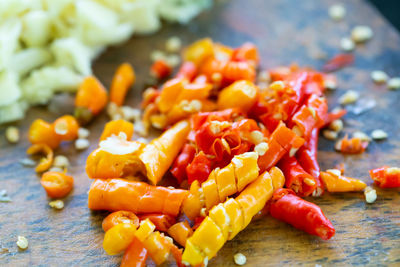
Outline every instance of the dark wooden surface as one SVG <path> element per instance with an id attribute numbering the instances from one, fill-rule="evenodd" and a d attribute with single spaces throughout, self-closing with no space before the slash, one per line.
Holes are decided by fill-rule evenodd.
<path id="1" fill-rule="evenodd" d="M 128 103 L 134 105 L 138 103 L 142 86 L 150 64 L 149 53 L 155 49 L 163 49 L 165 38 L 176 34 L 187 44 L 201 37 L 210 36 L 215 40 L 233 46 L 249 41 L 256 43 L 260 49 L 263 68 L 294 63 L 316 67 L 322 66 L 321 55 L 331 56 L 337 53 L 340 38 L 349 34 L 351 27 L 358 24 L 364 24 L 372 27 L 376 36 L 367 44 L 357 47 L 355 65 L 338 72 L 340 88 L 329 96 L 330 107 L 335 107 L 339 96 L 349 88 L 360 92 L 362 98 L 374 98 L 378 105 L 372 110 L 358 116 L 350 113 L 345 118 L 345 132 L 351 132 L 358 129 L 368 132 L 380 127 L 389 133 L 389 139 L 381 142 L 372 142 L 366 154 L 351 156 L 344 156 L 333 151 L 333 142 L 320 138 L 319 161 L 323 169 L 330 168 L 341 162 L 346 163 L 348 175 L 359 177 L 371 185 L 367 170 L 385 164 L 400 166 L 400 92 L 388 91 L 385 87 L 373 84 L 370 79 L 370 71 L 383 68 L 390 76 L 400 75 L 400 36 L 374 9 L 361 0 L 345 1 L 348 14 L 343 22 L 337 23 L 330 20 L 327 14 L 328 6 L 337 1 L 317 0 L 294 1 L 288 0 L 249 0 L 220 2 L 210 10 L 201 15 L 187 26 L 167 25 L 156 35 L 134 38 L 122 46 L 107 50 L 94 64 L 95 74 L 108 86 L 117 65 L 124 61 L 130 61 L 138 73 L 138 83 L 129 95 Z M 89 127 L 92 132 L 90 149 L 78 154 L 71 144 L 64 144 L 56 153 L 68 156 L 73 166 L 68 170 L 75 178 L 75 189 L 65 200 L 65 208 L 61 211 L 55 211 L 48 206 L 49 200 L 39 182 L 39 178 L 31 168 L 24 168 L 17 161 L 25 157 L 25 150 L 29 145 L 26 134 L 30 123 L 37 117 L 52 120 L 62 113 L 58 107 L 50 112 L 44 108 L 32 108 L 25 121 L 16 124 L 21 128 L 22 140 L 18 145 L 8 145 L 4 138 L 4 126 L 0 131 L 0 189 L 6 189 L 13 201 L 9 203 L 0 203 L 0 266 L 118 266 L 121 257 L 106 255 L 102 248 L 103 233 L 101 229 L 101 222 L 105 213 L 92 213 L 87 208 L 87 193 L 90 183 L 84 172 L 85 158 L 94 148 L 106 119 L 104 115 L 100 117 Z M 248 266 L 287 265 L 323 266 L 340 265 L 400 265 L 400 195 L 398 190 L 378 190 L 378 199 L 375 204 L 366 205 L 362 193 L 328 195 L 314 200 L 332 221 L 337 231 L 332 241 L 324 241 L 301 232 L 285 224 L 268 217 L 255 221 L 234 239 L 226 244 L 215 259 L 210 262 L 210 266 L 233 266 L 233 254 L 241 252 L 247 256 Z M 15 244 L 18 235 L 25 235 L 29 241 L 29 248 L 25 251 L 19 251 Z"/>

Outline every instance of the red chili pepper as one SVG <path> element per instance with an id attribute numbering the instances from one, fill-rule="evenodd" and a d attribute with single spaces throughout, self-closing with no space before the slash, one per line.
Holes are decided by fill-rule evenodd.
<path id="1" fill-rule="evenodd" d="M 176 75 L 176 78 L 184 78 L 190 80 L 188 81 L 192 81 L 196 75 L 197 73 L 197 68 L 195 64 L 193 62 L 189 61 L 186 61 L 182 63 L 182 64 Z"/>
<path id="2" fill-rule="evenodd" d="M 291 157 L 287 155 L 283 157 L 279 164 L 279 168 L 281 169 L 285 176 L 285 183 L 286 187 L 294 190 L 298 195 L 303 196 L 308 196 L 313 193 L 317 186 L 317 183 L 314 177 L 312 176 L 304 170 L 295 157 Z"/>
<path id="3" fill-rule="evenodd" d="M 353 64 L 354 60 L 354 55 L 352 54 L 339 54 L 335 56 L 327 62 L 325 64 L 322 68 L 323 71 L 326 72 L 331 72 L 336 71 L 349 65 Z"/>
<path id="4" fill-rule="evenodd" d="M 188 179 L 188 183 L 190 184 L 194 181 L 197 180 L 201 183 L 205 181 L 209 176 L 212 170 L 212 163 L 202 151 L 196 155 L 191 163 L 187 166 L 186 171 Z"/>
<path id="5" fill-rule="evenodd" d="M 313 196 L 319 196 L 323 194 L 324 190 L 323 184 L 320 178 L 320 168 L 317 159 L 317 151 L 318 143 L 319 129 L 314 128 L 309 139 L 300 149 L 297 153 L 296 157 L 297 157 L 298 161 L 305 171 L 314 177 L 316 181 L 317 185 L 317 191 L 314 191 Z"/>
<path id="6" fill-rule="evenodd" d="M 258 50 L 256 46 L 252 43 L 244 43 L 243 45 L 235 49 L 232 56 L 232 60 L 237 61 L 248 61 L 254 64 L 258 64 L 259 60 Z"/>
<path id="7" fill-rule="evenodd" d="M 155 225 L 157 230 L 160 231 L 167 232 L 167 231 L 172 225 L 176 223 L 176 218 L 170 215 L 164 214 L 143 214 L 145 215 L 140 215 L 139 218 L 141 221 L 147 219 L 148 219 Z"/>
<path id="8" fill-rule="evenodd" d="M 318 236 L 325 240 L 327 240 L 334 236 L 335 230 L 332 224 L 329 220 L 323 213 L 320 207 L 297 196 L 295 194 L 291 189 L 277 189 L 272 198 L 270 209 L 270 214 L 275 218 L 290 224 L 296 228 L 304 231 L 312 235 Z"/>
<path id="9" fill-rule="evenodd" d="M 329 124 L 335 120 L 339 119 L 344 116 L 347 112 L 345 109 L 339 109 L 339 110 L 329 113 L 328 114 L 326 118 L 325 124 L 323 125 L 327 125 Z"/>
<path id="10" fill-rule="evenodd" d="M 400 168 L 396 167 L 382 166 L 384 167 L 377 168 L 369 171 L 371 177 L 378 186 L 382 188 L 391 188 L 400 187 Z"/>
<path id="11" fill-rule="evenodd" d="M 158 60 L 153 63 L 153 64 L 150 71 L 152 75 L 158 79 L 162 79 L 165 78 L 171 74 L 172 70 L 171 66 L 170 66 L 163 60 Z"/>
<path id="12" fill-rule="evenodd" d="M 171 172 L 176 179 L 177 179 L 178 183 L 180 183 L 187 178 L 186 173 L 186 168 L 189 163 L 192 162 L 196 152 L 196 150 L 194 146 L 190 144 L 185 144 L 181 152 L 175 160 L 172 166 L 171 171 Z"/>

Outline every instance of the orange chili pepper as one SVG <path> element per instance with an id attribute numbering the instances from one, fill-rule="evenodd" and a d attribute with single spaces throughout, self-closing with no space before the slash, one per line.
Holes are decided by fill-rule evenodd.
<path id="1" fill-rule="evenodd" d="M 328 192 L 345 192 L 360 191 L 364 190 L 367 185 L 362 181 L 361 180 L 349 177 L 346 177 L 342 175 L 337 176 L 337 175 L 331 172 L 320 172 L 320 176 Z"/>
<path id="2" fill-rule="evenodd" d="M 248 61 L 255 65 L 258 64 L 259 60 L 258 50 L 256 46 L 252 43 L 246 42 L 248 43 L 245 43 L 241 46 L 235 49 L 232 56 L 233 60 L 240 61 Z"/>
<path id="3" fill-rule="evenodd" d="M 187 83 L 189 84 L 184 84 L 183 88 L 179 94 L 178 93 L 177 103 L 180 103 L 180 101 L 185 100 L 195 100 L 193 99 L 203 100 L 207 99 L 212 89 L 212 84 L 206 83 L 203 84 L 199 83 Z"/>
<path id="4" fill-rule="evenodd" d="M 243 80 L 254 81 L 256 76 L 255 68 L 249 63 L 245 61 L 235 62 L 237 61 L 229 61 L 224 67 L 222 71 L 222 75 L 227 81 L 232 82 L 240 80 Z"/>
<path id="5" fill-rule="evenodd" d="M 133 67 L 128 63 L 122 63 L 118 68 L 115 74 L 114 75 L 111 85 L 110 94 L 110 101 L 114 103 L 118 106 L 121 106 L 124 102 L 127 93 L 130 88 L 135 81 L 135 73 Z"/>
<path id="6" fill-rule="evenodd" d="M 45 144 L 52 148 L 57 148 L 61 141 L 60 137 L 56 133 L 54 130 L 53 125 L 50 124 L 40 119 L 36 119 L 31 125 L 29 129 L 28 135 L 29 141 L 33 144 Z"/>
<path id="7" fill-rule="evenodd" d="M 142 161 L 144 165 L 146 170 L 145 174 L 151 183 L 155 185 L 159 182 L 165 173 L 170 167 L 181 149 L 186 141 L 186 138 L 190 130 L 190 125 L 188 121 L 181 121 L 176 124 L 172 127 L 166 131 L 159 137 L 154 139 L 148 144 L 142 150 L 139 155 L 140 160 Z"/>
<path id="8" fill-rule="evenodd" d="M 345 135 L 345 137 L 337 142 L 335 145 L 335 149 L 343 153 L 352 154 L 354 154 L 363 153 L 368 146 L 368 141 L 362 141 L 360 138 L 356 137 L 350 138 L 349 140 L 347 135 Z"/>
<path id="9" fill-rule="evenodd" d="M 140 220 L 142 220 L 149 219 L 155 226 L 158 231 L 167 232 L 170 227 L 176 222 L 176 218 L 170 215 L 164 214 L 145 214 L 139 216 Z"/>
<path id="10" fill-rule="evenodd" d="M 154 103 L 157 98 L 160 94 L 160 91 L 152 87 L 148 87 L 143 93 L 142 96 L 142 101 L 141 106 L 144 110 L 150 103 Z"/>
<path id="11" fill-rule="evenodd" d="M 153 233 L 156 227 L 149 219 L 145 219 L 140 222 L 140 226 L 138 230 L 136 232 L 135 236 L 142 242 L 147 239 L 150 235 L 152 233 Z"/>
<path id="12" fill-rule="evenodd" d="M 60 198 L 64 197 L 72 190 L 74 181 L 73 177 L 69 176 L 64 173 L 58 172 L 45 172 L 42 176 L 41 181 L 40 181 L 42 185 L 46 191 L 49 197 L 54 198 Z"/>
<path id="13" fill-rule="evenodd" d="M 146 260 L 148 256 L 148 253 L 141 242 L 136 238 L 135 237 L 124 253 L 120 267 L 145 267 L 146 265 Z"/>
<path id="14" fill-rule="evenodd" d="M 245 112 L 247 112 L 255 103 L 257 99 L 258 89 L 251 81 L 240 80 L 233 83 L 229 86 L 223 89 L 218 96 L 218 100 L 217 105 L 220 110 L 231 108 L 238 108 Z"/>
<path id="15" fill-rule="evenodd" d="M 100 147 L 93 151 L 88 157 L 86 163 L 86 173 L 91 178 L 116 178 L 132 176 L 140 172 L 145 173 L 145 168 L 138 156 L 144 144 L 137 141 L 128 141 L 119 136 L 113 136 L 100 142 Z"/>
<path id="16" fill-rule="evenodd" d="M 49 169 L 51 166 L 53 162 L 54 155 L 53 151 L 48 145 L 44 144 L 35 144 L 33 145 L 27 149 L 27 154 L 30 155 L 36 154 L 38 153 L 42 153 L 46 155 L 46 157 L 41 159 L 38 165 L 36 166 L 35 171 L 38 172 L 43 172 Z"/>
<path id="17" fill-rule="evenodd" d="M 126 210 L 134 212 L 135 214 L 152 213 L 160 213 L 175 216 L 179 215 L 183 200 L 188 196 L 188 191 L 179 189 L 171 189 L 160 186 L 152 186 L 143 182 L 129 181 L 122 179 L 109 179 L 105 180 L 99 179 L 95 179 L 89 191 L 88 202 L 88 207 L 93 210 L 107 210 L 111 211 Z"/>
<path id="18" fill-rule="evenodd" d="M 139 218 L 132 212 L 128 211 L 124 211 L 120 210 L 122 211 L 117 211 L 110 214 L 103 220 L 102 225 L 103 230 L 106 232 L 111 228 L 116 225 L 122 223 L 129 223 L 134 224 L 137 228 L 139 225 Z"/>
<path id="19" fill-rule="evenodd" d="M 165 113 L 171 109 L 175 103 L 177 98 L 177 97 L 183 89 L 183 79 L 181 78 L 173 78 L 175 79 L 168 80 L 163 86 L 159 97 L 157 101 L 157 106 L 161 113 Z"/>
<path id="20" fill-rule="evenodd" d="M 201 187 L 198 180 L 196 180 L 191 184 L 189 193 L 190 192 L 188 196 L 184 201 L 182 205 L 182 210 L 189 219 L 193 220 L 199 215 L 201 210 L 204 205 L 204 197 L 200 191 Z"/>
<path id="21" fill-rule="evenodd" d="M 107 123 L 106 124 L 100 138 L 100 141 L 104 140 L 113 135 L 114 135 L 118 136 L 120 132 L 122 132 L 126 134 L 127 138 L 127 140 L 131 139 L 134 131 L 134 127 L 132 123 L 122 119 L 118 119 L 120 120 L 114 120 Z"/>
<path id="22" fill-rule="evenodd" d="M 88 76 L 90 77 L 86 77 L 79 87 L 76 95 L 75 102 L 75 116 L 81 124 L 85 124 L 89 122 L 94 116 L 101 112 L 106 105 L 108 96 L 107 92 L 103 85 L 93 76 Z"/>
<path id="23" fill-rule="evenodd" d="M 127 249 L 128 247 L 135 239 L 136 227 L 134 224 L 126 223 L 121 223 L 114 226 L 106 232 L 104 238 L 103 243 L 103 247 L 107 254 L 111 255 L 115 255 L 120 253 Z"/>
<path id="24" fill-rule="evenodd" d="M 55 132 L 60 138 L 60 140 L 64 141 L 70 141 L 76 139 L 78 136 L 79 124 L 75 117 L 74 117 L 70 115 L 64 115 L 54 121 L 53 126 Z"/>
<path id="25" fill-rule="evenodd" d="M 182 246 L 184 247 L 186 243 L 186 240 L 193 234 L 193 230 L 192 229 L 187 221 L 182 221 L 184 222 L 179 222 L 171 226 L 168 230 L 168 234 L 178 243 Z"/>

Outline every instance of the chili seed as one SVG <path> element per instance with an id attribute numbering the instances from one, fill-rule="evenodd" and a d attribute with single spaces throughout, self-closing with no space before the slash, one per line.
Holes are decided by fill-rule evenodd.
<path id="1" fill-rule="evenodd" d="M 388 88 L 391 90 L 395 90 L 400 89 L 400 77 L 395 77 L 388 80 Z"/>
<path id="2" fill-rule="evenodd" d="M 328 12 L 330 17 L 334 20 L 337 21 L 339 21 L 343 19 L 346 14 L 346 10 L 344 6 L 340 4 L 335 4 L 330 7 Z"/>
<path id="3" fill-rule="evenodd" d="M 352 40 L 357 43 L 361 43 L 365 42 L 369 40 L 373 37 L 373 32 L 371 28 L 367 26 L 361 25 L 354 27 L 351 33 Z"/>
<path id="4" fill-rule="evenodd" d="M 88 129 L 84 128 L 82 128 L 82 127 L 78 129 L 78 138 L 80 138 L 84 139 L 89 137 L 90 133 L 90 131 Z"/>
<path id="5" fill-rule="evenodd" d="M 340 40 L 340 47 L 343 51 L 348 52 L 353 51 L 355 49 L 355 45 L 353 41 L 349 38 L 345 37 Z"/>
<path id="6" fill-rule="evenodd" d="M 11 143 L 16 143 L 18 142 L 20 137 L 19 134 L 19 130 L 18 128 L 14 126 L 11 126 L 6 129 L 5 134 L 7 141 Z"/>
<path id="7" fill-rule="evenodd" d="M 59 210 L 64 208 L 64 202 L 61 200 L 57 200 L 49 202 L 49 206 L 55 209 L 58 209 Z"/>
<path id="8" fill-rule="evenodd" d="M 53 166 L 63 168 L 68 167 L 70 165 L 69 162 L 68 158 L 62 155 L 59 155 L 55 157 L 53 162 Z"/>
<path id="9" fill-rule="evenodd" d="M 89 140 L 85 139 L 82 139 L 80 138 L 75 141 L 75 148 L 78 150 L 82 150 L 87 149 L 90 145 Z"/>
<path id="10" fill-rule="evenodd" d="M 384 131 L 380 129 L 375 129 L 377 130 L 372 131 L 371 136 L 373 139 L 378 140 L 386 139 L 388 136 L 388 134 Z"/>
<path id="11" fill-rule="evenodd" d="M 372 80 L 376 83 L 385 83 L 388 79 L 389 78 L 387 74 L 383 71 L 377 70 L 371 72 L 371 76 Z"/>
<path id="12" fill-rule="evenodd" d="M 338 136 L 338 133 L 336 131 L 328 130 L 327 129 L 322 132 L 324 137 L 325 138 L 329 140 L 336 140 Z"/>
<path id="13" fill-rule="evenodd" d="M 242 265 L 246 264 L 246 260 L 247 262 L 246 256 L 241 253 L 238 253 L 234 255 L 234 260 L 235 264 L 240 265 Z"/>
<path id="14" fill-rule="evenodd" d="M 16 243 L 19 248 L 23 250 L 27 249 L 28 248 L 28 244 L 29 244 L 27 239 L 23 236 L 18 236 L 17 242 Z"/>
<path id="15" fill-rule="evenodd" d="M 372 188 L 368 186 L 367 186 L 364 191 L 365 198 L 367 203 L 374 203 L 376 201 L 377 197 L 376 190 L 375 190 Z"/>
<path id="16" fill-rule="evenodd" d="M 167 51 L 172 53 L 177 52 L 181 49 L 182 43 L 180 38 L 175 36 L 171 37 L 166 41 L 166 49 Z"/>
<path id="17" fill-rule="evenodd" d="M 353 103 L 357 101 L 359 97 L 359 93 L 355 91 L 351 90 L 349 90 L 339 98 L 339 102 L 340 104 L 345 105 Z"/>

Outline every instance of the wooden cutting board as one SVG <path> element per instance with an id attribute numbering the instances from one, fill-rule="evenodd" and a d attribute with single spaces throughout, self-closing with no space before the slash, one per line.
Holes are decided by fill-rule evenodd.
<path id="1" fill-rule="evenodd" d="M 371 185 L 368 170 L 386 164 L 400 166 L 400 92 L 390 91 L 383 85 L 375 85 L 370 78 L 370 71 L 377 69 L 385 70 L 391 76 L 400 75 L 400 36 L 376 10 L 361 0 L 346 1 L 347 15 L 343 22 L 333 22 L 328 15 L 328 7 L 336 1 L 320 0 L 295 1 L 287 0 L 243 0 L 239 1 L 221 1 L 186 26 L 174 25 L 165 25 L 161 31 L 151 36 L 135 37 L 123 45 L 107 50 L 94 64 L 95 75 L 108 87 L 114 71 L 121 62 L 127 61 L 133 64 L 137 72 L 138 80 L 128 99 L 128 104 L 137 105 L 150 64 L 150 52 L 156 49 L 164 49 L 164 41 L 171 36 L 179 36 L 185 44 L 206 36 L 228 45 L 237 46 L 247 41 L 253 42 L 259 47 L 264 68 L 296 62 L 300 65 L 318 68 L 322 65 L 324 56 L 331 57 L 339 52 L 339 39 L 348 35 L 352 27 L 359 24 L 371 26 L 374 32 L 374 38 L 364 45 L 357 46 L 355 64 L 337 73 L 340 87 L 337 91 L 328 94 L 330 106 L 337 107 L 337 98 L 349 89 L 358 91 L 364 100 L 372 99 L 376 100 L 376 107 L 359 115 L 349 114 L 345 116 L 345 132 L 360 130 L 370 133 L 374 129 L 381 128 L 388 132 L 389 138 L 384 141 L 371 143 L 366 153 L 352 156 L 344 156 L 333 151 L 333 142 L 320 138 L 319 159 L 322 169 L 331 168 L 342 162 L 346 164 L 346 173 L 350 176 L 359 177 Z M 30 110 L 26 119 L 18 124 L 22 134 L 22 141 L 16 145 L 9 145 L 4 138 L 4 126 L 0 131 L 0 189 L 6 189 L 12 199 L 12 203 L 0 203 L 0 266 L 118 266 L 121 256 L 110 257 L 103 251 L 101 223 L 105 213 L 87 210 L 87 192 L 91 182 L 84 173 L 85 158 L 95 148 L 103 126 L 107 119 L 104 114 L 88 127 L 91 131 L 91 148 L 78 154 L 71 144 L 64 144 L 56 153 L 68 156 L 73 166 L 68 170 L 75 178 L 75 189 L 65 200 L 65 208 L 61 211 L 55 211 L 48 206 L 49 201 L 33 169 L 22 167 L 18 161 L 26 157 L 25 151 L 29 144 L 27 140 L 27 128 L 36 117 L 51 121 L 64 111 L 69 102 L 60 96 L 52 105 L 51 112 L 44 108 L 34 108 Z M 310 236 L 270 217 L 263 218 L 253 223 L 234 239 L 226 244 L 215 259 L 211 260 L 210 266 L 233 266 L 233 254 L 240 252 L 247 256 L 248 266 L 284 265 L 291 266 L 298 264 L 307 266 L 326 265 L 400 265 L 400 195 L 398 190 L 377 190 L 378 198 L 374 204 L 365 204 L 363 193 L 325 195 L 317 199 L 310 199 L 320 206 L 336 227 L 336 234 L 329 242 Z M 19 251 L 15 244 L 18 235 L 27 236 L 30 247 L 25 251 Z"/>

